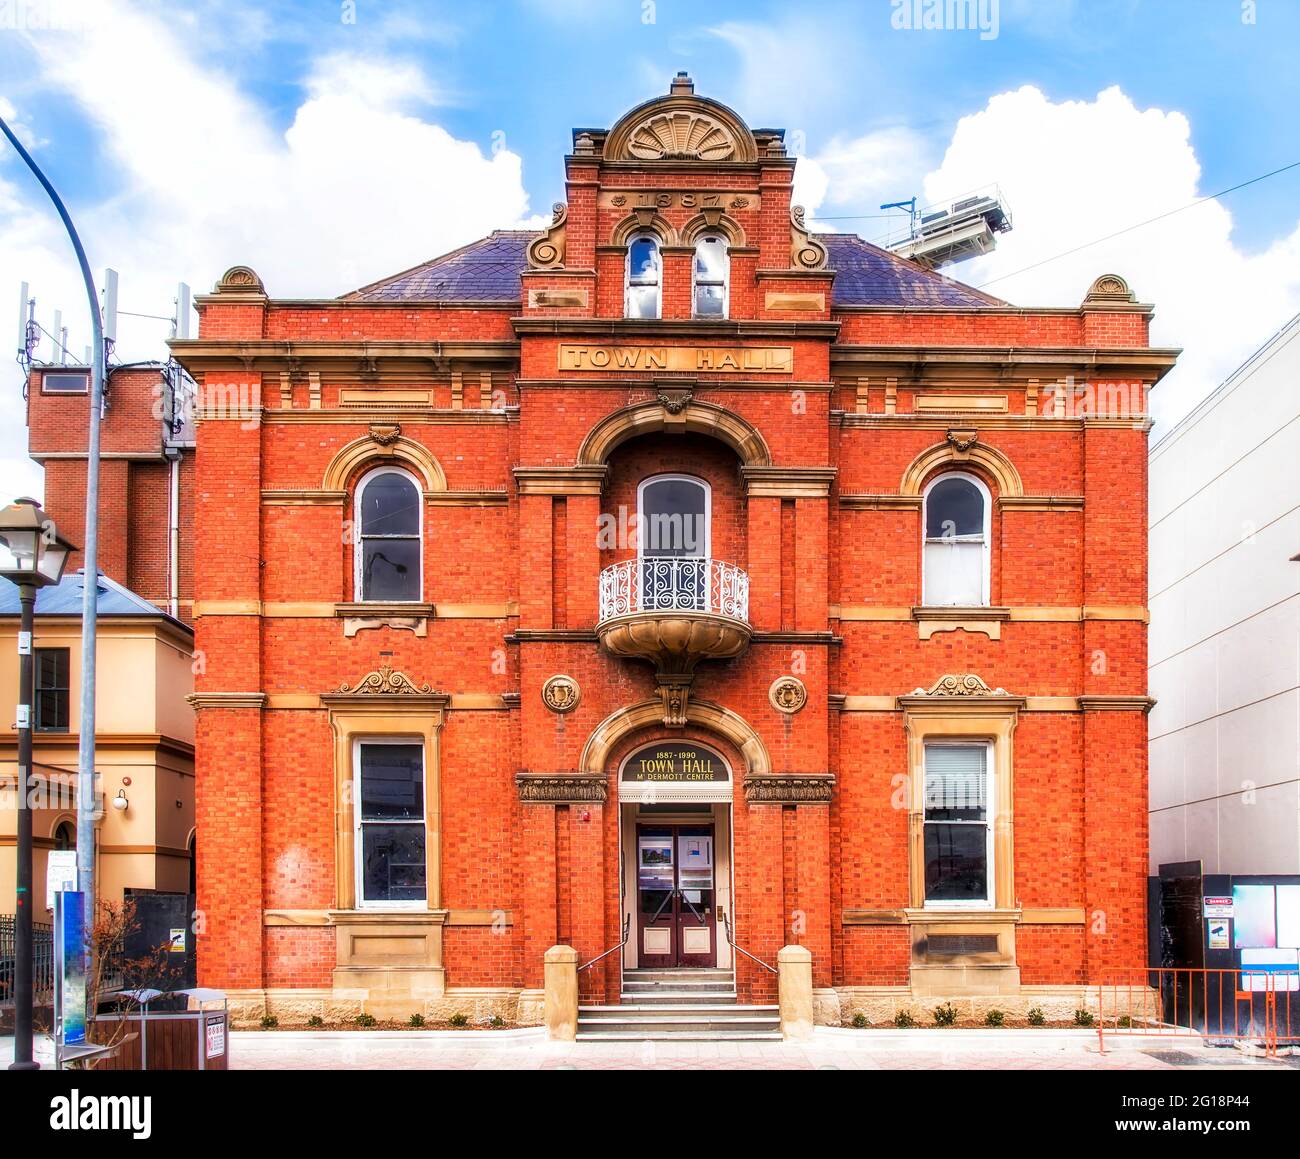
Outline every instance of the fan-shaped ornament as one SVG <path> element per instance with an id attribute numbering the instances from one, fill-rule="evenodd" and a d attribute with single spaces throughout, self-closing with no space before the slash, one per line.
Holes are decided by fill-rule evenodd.
<path id="1" fill-rule="evenodd" d="M 696 112 L 680 111 L 676 113 L 655 115 L 632 131 L 628 143 L 628 151 L 633 157 L 644 160 L 672 160 L 687 159 L 709 161 L 727 161 L 736 157 L 736 143 L 731 133 L 712 118 Z"/>

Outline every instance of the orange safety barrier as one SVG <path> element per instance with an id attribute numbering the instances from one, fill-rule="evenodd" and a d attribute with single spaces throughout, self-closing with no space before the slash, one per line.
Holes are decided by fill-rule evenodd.
<path id="1" fill-rule="evenodd" d="M 1104 1053 L 1107 1035 L 1137 1034 L 1147 1036 L 1196 1037 L 1209 1042 L 1249 1041 L 1258 1042 L 1267 1057 L 1276 1057 L 1279 1044 L 1300 1045 L 1300 975 L 1252 969 L 1158 968 L 1107 973 L 1098 989 L 1098 1031 L 1100 1048 Z"/>

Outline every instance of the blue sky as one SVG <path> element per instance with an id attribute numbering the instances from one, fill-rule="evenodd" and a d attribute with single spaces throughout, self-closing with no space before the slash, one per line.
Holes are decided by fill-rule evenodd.
<path id="1" fill-rule="evenodd" d="M 996 254 L 946 271 L 1021 304 L 1076 304 L 1093 276 L 1114 268 L 1158 308 L 1156 340 L 1188 351 L 1157 404 L 1164 423 L 1173 421 L 1300 308 L 1300 169 L 1025 275 L 1008 273 L 1300 158 L 1294 111 L 1300 104 L 1300 0 L 999 0 L 995 37 L 972 30 L 901 30 L 892 0 L 803 4 L 621 0 L 503 0 L 476 4 L 148 2 L 29 0 L 74 25 L 66 31 L 0 26 L 0 111 L 23 131 L 82 224 L 93 266 L 120 269 L 126 308 L 168 314 L 177 280 L 205 290 L 225 266 L 249 261 L 275 293 L 329 297 L 488 232 L 532 220 L 563 197 L 561 158 L 574 125 L 610 125 L 626 108 L 664 91 L 673 72 L 688 69 L 701 92 L 730 104 L 752 125 L 785 127 L 802 158 L 799 191 L 822 226 L 880 236 L 879 202 L 919 195 L 927 201 L 997 181 L 1017 223 Z M 66 249 L 33 184 L 8 150 L 0 155 L 0 302 L 17 304 L 19 280 L 31 281 L 42 315 L 62 306 L 80 351 L 87 333 Z M 0 491 L 33 479 L 23 462 L 21 423 L 2 423 Z M 160 354 L 166 328 L 142 323 L 123 336 L 135 357 Z M 16 369 L 0 376 L 0 417 L 15 416 Z"/>

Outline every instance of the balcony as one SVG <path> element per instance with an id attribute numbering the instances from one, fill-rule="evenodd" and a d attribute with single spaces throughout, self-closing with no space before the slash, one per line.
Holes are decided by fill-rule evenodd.
<path id="1" fill-rule="evenodd" d="M 748 619 L 749 576 L 737 566 L 714 559 L 674 557 L 643 557 L 614 564 L 600 572 L 598 636 L 604 649 L 612 655 L 654 662 L 665 704 L 665 723 L 685 724 L 685 702 L 696 664 L 703 659 L 730 659 L 745 652 L 752 634 Z"/>

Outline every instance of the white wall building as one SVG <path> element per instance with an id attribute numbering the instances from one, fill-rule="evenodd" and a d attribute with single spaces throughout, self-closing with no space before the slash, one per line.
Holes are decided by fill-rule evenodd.
<path id="1" fill-rule="evenodd" d="M 1296 317 L 1187 417 L 1153 445 L 1150 455 L 1150 691 L 1159 701 L 1150 716 L 1150 863 L 1153 874 L 1162 863 L 1201 859 L 1206 873 L 1300 873 L 1300 559 L 1300 455 L 1300 316 Z"/>

